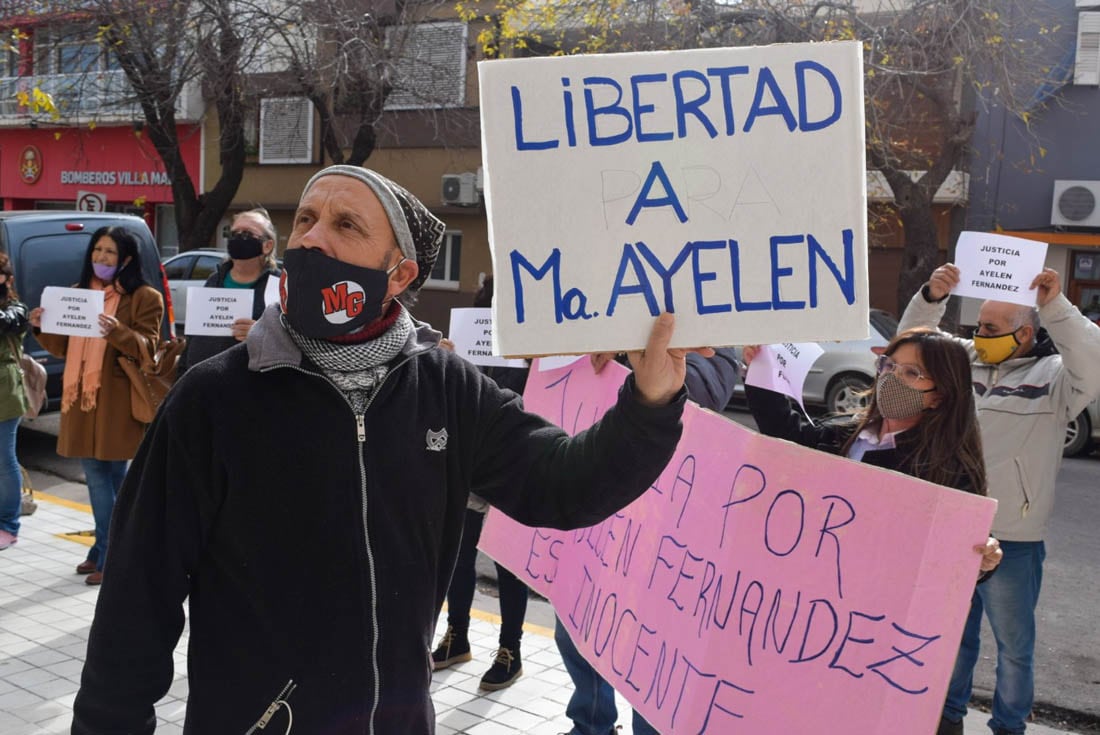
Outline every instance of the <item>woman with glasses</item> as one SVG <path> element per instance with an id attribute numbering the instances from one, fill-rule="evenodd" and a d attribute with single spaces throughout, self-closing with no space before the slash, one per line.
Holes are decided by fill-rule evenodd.
<path id="1" fill-rule="evenodd" d="M 925 328 L 907 330 L 894 337 L 877 360 L 877 377 L 866 408 L 857 414 L 832 418 L 814 425 L 792 407 L 784 395 L 746 384 L 746 399 L 760 432 L 880 467 L 894 470 L 937 484 L 981 495 L 987 495 L 984 463 L 972 389 L 970 361 L 966 350 L 945 333 Z M 982 554 L 983 579 L 998 565 L 1002 553 L 996 540 L 992 538 L 984 545 L 975 546 L 975 551 Z M 753 346 L 744 349 L 743 360 L 750 363 L 760 348 Z"/>

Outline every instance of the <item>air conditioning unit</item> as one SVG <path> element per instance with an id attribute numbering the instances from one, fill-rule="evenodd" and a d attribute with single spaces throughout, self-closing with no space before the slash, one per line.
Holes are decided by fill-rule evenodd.
<path id="1" fill-rule="evenodd" d="M 1079 227 L 1100 227 L 1100 181 L 1056 180 L 1054 183 L 1051 225 Z"/>
<path id="2" fill-rule="evenodd" d="M 479 202 L 479 196 L 476 186 L 477 177 L 475 173 L 469 172 L 460 174 L 446 174 L 442 176 L 441 189 L 442 202 L 447 205 L 468 206 L 476 206 Z"/>

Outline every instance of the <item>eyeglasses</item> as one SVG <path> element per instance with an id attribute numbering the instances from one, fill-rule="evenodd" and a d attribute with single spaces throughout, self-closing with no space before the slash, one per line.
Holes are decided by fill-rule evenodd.
<path id="1" fill-rule="evenodd" d="M 264 241 L 268 239 L 264 236 L 255 234 L 255 233 L 245 230 L 236 230 L 229 233 L 230 237 L 236 239 L 250 239 Z"/>
<path id="2" fill-rule="evenodd" d="M 879 355 L 876 360 L 876 370 L 879 375 L 889 372 L 893 373 L 899 377 L 902 381 L 908 384 L 913 384 L 923 379 L 931 381 L 930 377 L 924 374 L 918 366 L 910 364 L 903 364 L 897 363 L 887 355 Z"/>

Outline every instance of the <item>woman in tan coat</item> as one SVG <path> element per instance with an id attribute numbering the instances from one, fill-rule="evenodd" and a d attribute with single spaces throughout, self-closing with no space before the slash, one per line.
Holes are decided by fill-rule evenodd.
<path id="1" fill-rule="evenodd" d="M 32 310 L 30 320 L 39 343 L 53 355 L 65 358 L 58 454 L 82 459 L 95 521 L 95 541 L 85 561 L 76 567 L 78 574 L 87 574 L 86 584 L 101 584 L 106 556 L 111 512 L 128 465 L 144 434 L 145 426 L 132 417 L 129 379 L 118 362 L 120 355 L 140 359 L 140 343 L 144 340 L 152 350 L 156 348 L 164 306 L 161 294 L 144 281 L 136 236 L 121 227 L 103 227 L 92 234 L 78 287 L 104 291 L 104 312 L 97 317 L 103 339 L 40 333 L 43 308 Z"/>

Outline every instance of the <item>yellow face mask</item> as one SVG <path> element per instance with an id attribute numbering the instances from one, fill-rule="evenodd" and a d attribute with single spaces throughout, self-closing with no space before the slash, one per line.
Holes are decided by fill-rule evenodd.
<path id="1" fill-rule="evenodd" d="M 988 364 L 998 364 L 1009 358 L 1021 344 L 1015 336 L 1018 329 L 1009 333 L 993 336 L 981 336 L 976 333 L 973 337 L 974 347 L 981 361 Z"/>

